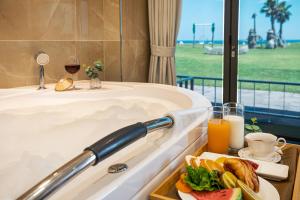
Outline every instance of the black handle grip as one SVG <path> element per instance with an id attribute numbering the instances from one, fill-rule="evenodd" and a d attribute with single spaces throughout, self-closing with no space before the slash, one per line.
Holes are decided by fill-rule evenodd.
<path id="1" fill-rule="evenodd" d="M 95 143 L 89 147 L 85 149 L 93 152 L 96 156 L 96 161 L 94 165 L 98 164 L 101 161 L 118 151 L 144 136 L 146 136 L 147 132 L 147 128 L 146 127 L 143 123 L 139 122 L 139 123 L 134 124 L 120 129 L 105 137 Z"/>

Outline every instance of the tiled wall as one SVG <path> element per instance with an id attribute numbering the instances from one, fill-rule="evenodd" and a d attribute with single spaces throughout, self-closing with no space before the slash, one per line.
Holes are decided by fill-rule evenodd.
<path id="1" fill-rule="evenodd" d="M 105 68 L 102 78 L 106 80 L 110 80 L 119 81 L 121 76 L 120 43 L 119 0 L 4 0 L 0 0 L 0 88 L 38 84 L 38 66 L 35 61 L 34 56 L 38 51 L 43 50 L 50 56 L 50 63 L 45 68 L 46 83 L 55 82 L 66 74 L 64 66 L 68 61 L 68 57 L 76 55 L 79 59 L 81 64 L 88 64 L 99 58 L 104 62 Z M 123 81 L 147 81 L 149 57 L 149 40 L 147 16 L 147 0 L 123 0 L 123 39 L 122 43 L 123 77 Z M 78 79 L 86 79 L 83 69 L 78 74 Z"/>
<path id="2" fill-rule="evenodd" d="M 150 55 L 150 50 L 148 16 L 148 0 L 123 0 L 123 60 L 123 68 L 122 66 L 125 81 L 130 81 L 147 82 L 148 78 L 148 74 Z"/>

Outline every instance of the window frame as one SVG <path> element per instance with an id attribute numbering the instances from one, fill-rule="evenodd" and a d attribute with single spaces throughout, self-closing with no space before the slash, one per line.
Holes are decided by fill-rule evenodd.
<path id="1" fill-rule="evenodd" d="M 237 88 L 238 66 L 238 34 L 239 12 L 239 0 L 224 0 L 224 46 L 223 69 L 223 103 L 230 102 L 237 102 Z"/>
<path id="2" fill-rule="evenodd" d="M 241 0 L 224 0 L 224 46 L 223 69 L 223 103 L 230 102 L 237 102 L 238 88 L 237 89 L 238 81 L 238 56 L 239 18 L 239 4 Z M 271 124 L 281 126 L 285 126 L 286 131 L 281 130 L 281 132 L 275 133 L 279 136 L 287 138 L 290 141 L 299 143 L 298 137 L 293 137 L 289 132 L 296 132 L 295 130 L 299 128 L 300 121 L 300 117 L 293 117 L 281 115 L 271 115 L 264 111 L 260 111 L 257 107 L 254 112 L 249 109 L 245 113 L 245 117 L 248 121 L 252 117 L 258 117 L 263 124 L 272 131 L 276 132 L 275 130 L 271 130 L 272 126 L 268 126 Z"/>

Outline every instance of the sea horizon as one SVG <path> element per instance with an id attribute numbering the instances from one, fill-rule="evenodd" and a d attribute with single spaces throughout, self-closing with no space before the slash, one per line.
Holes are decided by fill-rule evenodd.
<path id="1" fill-rule="evenodd" d="M 195 40 L 196 45 L 197 44 L 201 43 L 202 44 L 207 44 L 211 42 L 211 40 Z M 288 40 L 284 40 L 288 43 L 300 43 L 300 39 L 286 39 Z M 193 44 L 193 40 L 177 40 L 177 43 L 180 43 L 181 41 L 185 44 Z M 224 42 L 224 40 L 214 40 L 214 44 L 223 44 Z M 241 39 L 240 41 L 239 39 L 239 44 L 247 44 L 247 40 L 243 39 Z M 266 40 L 260 40 L 262 41 L 257 41 L 258 45 L 259 44 L 263 43 L 262 44 L 266 43 Z"/>

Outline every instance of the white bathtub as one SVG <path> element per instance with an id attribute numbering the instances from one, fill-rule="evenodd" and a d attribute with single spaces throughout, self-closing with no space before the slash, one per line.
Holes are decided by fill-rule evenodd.
<path id="1" fill-rule="evenodd" d="M 152 84 L 104 82 L 102 90 L 87 90 L 88 82 L 83 81 L 76 83 L 81 90 L 62 92 L 54 92 L 53 85 L 49 85 L 47 90 L 37 91 L 36 86 L 20 88 L 0 90 L 0 186 L 0 199 L 14 199 L 31 187 L 44 177 L 81 152 L 86 147 L 114 131 L 130 124 L 140 121 L 145 121 L 161 117 L 170 112 L 175 118 L 175 125 L 172 129 L 157 131 L 140 140 L 86 171 L 73 180 L 52 196 L 52 199 L 121 199 L 146 198 L 149 191 L 173 169 L 176 164 L 180 162 L 184 154 L 193 151 L 200 145 L 205 142 L 206 136 L 202 126 L 207 118 L 206 108 L 210 105 L 209 101 L 201 95 L 188 90 L 169 86 Z M 107 169 L 110 165 L 124 161 L 129 167 L 128 171 L 117 174 L 108 174 Z"/>

